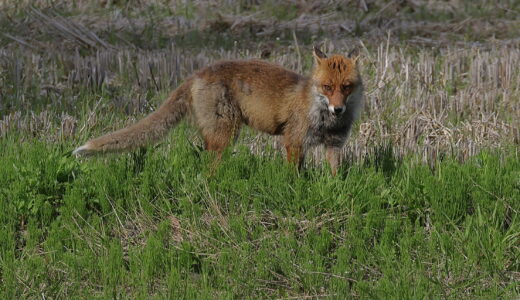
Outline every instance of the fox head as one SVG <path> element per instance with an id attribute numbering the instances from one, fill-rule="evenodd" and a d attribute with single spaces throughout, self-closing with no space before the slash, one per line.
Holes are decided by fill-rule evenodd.
<path id="1" fill-rule="evenodd" d="M 358 59 L 358 55 L 357 51 L 353 51 L 346 56 L 340 55 L 334 55 L 329 58 L 321 51 L 316 46 L 313 53 L 315 64 L 312 77 L 316 95 L 318 101 L 323 102 L 327 105 L 329 111 L 336 116 L 343 114 L 346 110 L 349 97 L 362 88 L 362 85 L 357 63 Z"/>

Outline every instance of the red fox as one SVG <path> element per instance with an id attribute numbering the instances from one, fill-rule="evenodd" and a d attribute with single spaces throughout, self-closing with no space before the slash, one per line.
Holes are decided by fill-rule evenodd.
<path id="1" fill-rule="evenodd" d="M 326 148 L 326 156 L 334 175 L 339 163 L 339 151 L 347 139 L 353 123 L 359 114 L 363 99 L 363 85 L 358 66 L 358 53 L 351 53 L 347 56 L 334 55 L 329 58 L 314 46 L 314 69 L 311 77 L 305 77 L 274 64 L 259 60 L 223 61 L 201 69 L 181 84 L 157 110 L 135 124 L 128 127 L 91 140 L 74 150 L 73 154 L 78 155 L 127 150 L 143 146 L 156 141 L 163 136 L 189 112 L 193 114 L 204 141 L 205 149 L 217 152 L 219 159 L 223 151 L 238 134 L 240 127 L 244 124 L 263 132 L 273 135 L 282 135 L 287 154 L 287 160 L 301 167 L 305 152 L 309 147 L 324 144 Z"/>

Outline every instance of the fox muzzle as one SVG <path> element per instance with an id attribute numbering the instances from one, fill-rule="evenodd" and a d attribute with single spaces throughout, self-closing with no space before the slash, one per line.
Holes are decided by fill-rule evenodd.
<path id="1" fill-rule="evenodd" d="M 346 111 L 346 107 L 345 105 L 337 106 L 329 105 L 328 108 L 328 110 L 332 113 L 336 115 L 340 115 L 344 113 Z"/>

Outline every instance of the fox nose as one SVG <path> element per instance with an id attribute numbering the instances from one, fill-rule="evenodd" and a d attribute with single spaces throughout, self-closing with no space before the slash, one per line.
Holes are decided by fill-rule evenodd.
<path id="1" fill-rule="evenodd" d="M 339 115 L 345 112 L 346 108 L 345 105 L 340 106 L 336 106 L 330 105 L 328 106 L 328 110 L 332 113 L 336 115 Z"/>
<path id="2" fill-rule="evenodd" d="M 338 107 L 334 107 L 334 114 L 338 115 L 342 114 L 345 110 L 345 107 L 343 106 L 336 106 Z"/>

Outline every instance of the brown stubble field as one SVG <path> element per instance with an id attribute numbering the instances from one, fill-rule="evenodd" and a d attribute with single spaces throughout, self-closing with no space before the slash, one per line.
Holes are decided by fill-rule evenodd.
<path id="1" fill-rule="evenodd" d="M 196 69 L 221 59 L 259 58 L 267 52 L 269 59 L 301 73 L 309 73 L 312 66 L 310 51 L 312 44 L 319 44 L 329 53 L 344 53 L 355 47 L 361 48 L 361 62 L 366 88 L 365 108 L 359 124 L 345 150 L 345 154 L 358 160 L 371 151 L 391 144 L 393 153 L 400 156 L 413 152 L 424 160 L 435 159 L 444 153 L 454 154 L 462 160 L 477 153 L 483 148 L 494 147 L 519 143 L 519 111 L 520 53 L 518 49 L 518 20 L 514 18 L 514 5 L 496 5 L 483 0 L 479 9 L 464 1 L 426 1 L 394 2 L 370 1 L 348 2 L 320 1 L 289 1 L 279 7 L 273 2 L 235 1 L 214 1 L 174 2 L 166 5 L 159 1 L 128 3 L 124 1 L 78 1 L 73 5 L 58 1 L 13 5 L 6 1 L 3 14 L 2 51 L 0 80 L 2 92 L 0 135 L 14 129 L 49 138 L 84 138 L 84 134 L 104 126 L 117 127 L 128 121 L 123 117 L 104 125 L 98 115 L 88 117 L 88 122 L 80 124 L 87 112 L 77 109 L 86 104 L 81 98 L 82 93 L 102 94 L 99 101 L 89 99 L 92 108 L 102 105 L 105 109 L 88 113 L 102 114 L 107 109 L 135 116 L 137 112 L 146 113 L 158 105 L 166 94 Z M 254 152 L 261 152 L 265 143 L 278 145 L 271 137 L 244 138 Z M 313 156 L 321 156 L 321 149 L 316 149 Z"/>

